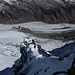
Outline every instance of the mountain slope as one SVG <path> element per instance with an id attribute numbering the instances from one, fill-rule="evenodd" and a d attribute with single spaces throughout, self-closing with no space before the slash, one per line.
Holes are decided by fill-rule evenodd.
<path id="1" fill-rule="evenodd" d="M 44 51 L 44 49 L 43 49 L 34 42 L 32 41 L 33 42 L 30 41 L 29 43 L 25 41 L 29 39 L 25 39 L 24 43 L 26 44 L 22 44 L 20 47 L 20 50 L 21 56 L 19 60 L 18 58 L 17 62 L 16 60 L 14 65 L 13 68 L 14 75 L 51 75 L 55 72 L 60 71 L 67 71 L 67 68 L 68 70 L 71 66 L 72 62 L 74 58 L 75 52 L 74 54 L 75 50 L 75 42 L 68 44 L 64 46 L 59 49 L 56 49 L 61 52 L 59 53 L 64 52 L 60 55 L 62 55 L 62 57 L 66 54 L 67 56 L 67 53 L 70 53 L 70 56 L 66 58 L 62 61 L 59 61 L 58 58 L 60 58 L 52 55 L 48 56 L 47 53 L 50 54 L 47 52 L 46 54 Z M 72 49 L 72 50 L 69 49 L 73 48 Z"/>
<path id="2" fill-rule="evenodd" d="M 75 6 L 74 1 L 70 1 L 60 0 L 62 1 L 54 0 L 37 0 L 39 1 L 35 0 L 18 0 L 14 1 L 10 0 L 12 1 L 8 0 L 9 1 L 3 0 L 5 1 L 1 1 L 0 6 L 0 23 L 19 23 L 23 22 L 38 21 L 42 21 L 48 23 L 65 23 L 63 22 L 71 23 L 75 23 Z"/>

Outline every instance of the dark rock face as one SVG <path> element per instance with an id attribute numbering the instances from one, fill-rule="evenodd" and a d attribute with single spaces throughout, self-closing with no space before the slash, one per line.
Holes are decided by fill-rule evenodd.
<path id="1" fill-rule="evenodd" d="M 16 28 L 18 27 L 14 27 L 10 30 L 16 30 L 20 32 L 33 34 L 33 32 L 28 28 L 18 26 L 20 27 Z"/>
<path id="2" fill-rule="evenodd" d="M 26 0 L 17 0 L 17 2 L 13 2 L 12 4 L 7 3 L 2 1 L 0 4 L 0 23 L 14 23 L 29 22 L 36 21 L 40 21 L 48 23 L 75 23 L 75 4 L 73 3 L 67 2 L 64 0 L 62 0 L 63 3 L 62 4 L 57 2 L 53 0 L 54 1 L 50 0 L 37 0 L 39 1 L 35 0 L 30 0 L 32 1 Z"/>

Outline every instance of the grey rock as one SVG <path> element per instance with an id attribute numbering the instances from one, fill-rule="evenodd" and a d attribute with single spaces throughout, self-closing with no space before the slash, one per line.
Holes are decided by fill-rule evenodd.
<path id="1" fill-rule="evenodd" d="M 55 0 L 37 0 L 39 1 L 35 0 L 17 0 L 17 2 L 14 2 L 13 0 L 12 4 L 2 1 L 1 0 L 0 7 L 0 23 L 20 23 L 29 22 L 36 21 L 40 21 L 48 23 L 75 23 L 75 4 L 72 2 L 66 2 L 65 0 L 61 0 L 63 3 L 56 2 Z"/>

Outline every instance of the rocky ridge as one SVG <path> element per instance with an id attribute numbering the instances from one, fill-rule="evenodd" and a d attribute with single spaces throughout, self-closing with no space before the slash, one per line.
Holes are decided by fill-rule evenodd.
<path id="1" fill-rule="evenodd" d="M 48 23 L 75 23 L 75 3 L 70 1 L 61 0 L 62 2 L 60 3 L 54 0 L 37 0 L 39 1 L 35 0 L 21 0 L 11 1 L 11 3 L 9 3 L 5 1 L 1 0 L 0 3 L 0 23 L 20 23 L 27 22 L 36 21 L 40 21 Z"/>
<path id="2" fill-rule="evenodd" d="M 20 50 L 21 56 L 16 62 L 15 60 L 15 64 L 13 66 L 13 75 L 43 75 L 41 74 L 46 75 L 54 75 L 56 74 L 52 74 L 57 71 L 62 70 L 62 67 L 65 71 L 65 66 L 67 70 L 67 67 L 70 68 L 70 66 L 74 57 L 73 55 L 72 57 L 73 53 L 75 55 L 75 42 L 70 43 L 65 45 L 62 47 L 55 49 L 50 52 L 47 51 L 41 48 L 41 46 L 36 43 L 35 40 L 27 38 L 25 38 L 25 39 L 21 45 L 20 46 Z M 60 69 L 60 65 L 62 66 Z M 67 62 L 64 61 L 68 60 L 67 61 Z M 66 65 L 66 66 L 63 65 L 67 64 Z M 58 61 L 61 60 L 63 61 Z M 56 64 L 57 62 L 57 66 Z M 65 57 L 67 58 L 64 58 Z M 69 61 L 70 60 L 72 61 Z"/>

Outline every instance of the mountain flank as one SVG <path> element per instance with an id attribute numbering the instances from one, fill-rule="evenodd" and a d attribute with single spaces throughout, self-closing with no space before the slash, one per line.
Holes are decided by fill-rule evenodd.
<path id="1" fill-rule="evenodd" d="M 13 23 L 11 24 L 16 23 L 22 23 L 26 22 L 41 21 L 47 23 L 51 23 L 49 24 L 54 23 L 75 23 L 75 4 L 72 2 L 67 1 L 63 0 L 61 0 L 62 2 L 60 3 L 54 0 L 53 1 L 51 0 L 37 0 L 39 1 L 35 0 L 21 0 L 11 1 L 11 3 L 9 3 L 5 1 L 1 0 L 0 3 L 0 23 L 6 23 L 10 24 Z"/>

